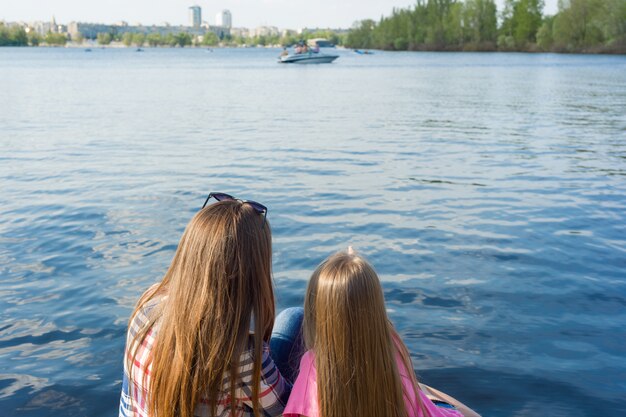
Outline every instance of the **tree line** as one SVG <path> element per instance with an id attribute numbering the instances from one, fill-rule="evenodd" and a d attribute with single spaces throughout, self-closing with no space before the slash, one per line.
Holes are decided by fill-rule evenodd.
<path id="1" fill-rule="evenodd" d="M 8 27 L 1 23 L 0 24 L 0 46 L 37 46 L 42 43 L 58 46 L 65 45 L 68 40 L 66 35 L 57 33 L 49 33 L 44 36 L 42 36 L 35 32 L 31 32 L 27 33 L 23 27 Z"/>
<path id="2" fill-rule="evenodd" d="M 215 46 L 219 45 L 235 47 L 240 46 L 291 46 L 301 41 L 316 38 L 323 38 L 335 45 L 342 45 L 345 37 L 331 30 L 317 30 L 315 31 L 305 31 L 300 34 L 289 34 L 282 36 L 277 34 L 273 35 L 262 35 L 250 37 L 246 37 L 226 35 L 221 38 L 212 32 L 208 32 L 200 37 L 193 37 L 187 33 L 183 32 L 172 34 L 162 35 L 158 33 L 147 34 L 139 33 L 124 33 L 123 35 L 110 33 L 98 33 L 96 39 L 99 45 L 108 45 L 113 42 L 120 42 L 127 46 L 135 46 L 140 47 L 146 45 L 154 47 L 159 46 L 169 46 L 173 47 L 178 46 L 182 47 L 187 46 Z"/>
<path id="3" fill-rule="evenodd" d="M 346 36 L 345 45 L 351 48 L 397 50 L 470 51 L 522 51 L 626 53 L 626 0 L 559 0 L 558 13 L 553 16 L 543 16 L 544 0 L 506 0 L 503 10 L 498 13 L 494 0 L 417 0 L 416 6 L 405 9 L 393 9 L 391 16 L 381 18 L 378 22 L 368 19 L 356 23 Z"/>
<path id="4" fill-rule="evenodd" d="M 174 33 L 170 33 L 163 35 L 156 33 L 144 34 L 146 33 L 133 33 L 127 32 L 123 34 L 115 34 L 107 32 L 97 33 L 96 40 L 99 45 L 108 45 L 114 42 L 120 42 L 127 46 L 135 46 L 140 47 L 146 45 L 154 47 L 159 46 L 182 47 L 189 46 L 196 43 L 194 38 L 189 34 L 184 32 Z"/>
<path id="5" fill-rule="evenodd" d="M 339 34 L 331 30 L 319 30 L 315 31 L 306 31 L 301 34 L 273 35 L 263 35 L 251 37 L 236 37 L 227 35 L 220 39 L 214 32 L 208 32 L 200 37 L 195 37 L 185 32 L 163 34 L 155 33 L 120 33 L 102 32 L 97 34 L 95 39 L 98 44 L 104 46 L 109 45 L 113 42 L 120 42 L 127 46 L 134 46 L 138 47 L 147 46 L 156 47 L 215 46 L 219 45 L 236 47 L 245 45 L 252 46 L 271 46 L 275 45 L 290 46 L 300 41 L 316 38 L 324 38 L 336 45 L 342 45 L 346 34 Z M 48 45 L 64 45 L 70 40 L 81 45 L 84 39 L 80 34 L 70 36 L 62 33 L 50 33 L 42 36 L 33 31 L 28 32 L 22 27 L 8 27 L 0 23 L 0 46 L 38 46 L 44 43 Z"/>
<path id="6" fill-rule="evenodd" d="M 381 18 L 378 22 L 370 19 L 357 22 L 347 34 L 330 31 L 309 31 L 301 34 L 258 36 L 250 38 L 225 36 L 222 40 L 210 31 L 200 39 L 184 32 L 164 35 L 157 34 L 127 33 L 123 34 L 101 33 L 97 34 L 97 43 L 107 45 L 114 41 L 121 42 L 128 46 L 214 46 L 220 44 L 225 46 L 258 45 L 262 46 L 275 45 L 290 46 L 299 41 L 314 38 L 327 38 L 332 44 L 361 49 L 460 51 L 526 51 L 626 53 L 626 0 L 559 0 L 558 12 L 552 16 L 543 16 L 544 0 L 505 0 L 504 8 L 498 12 L 494 0 L 418 0 L 414 7 L 403 9 L 393 9 L 391 16 Z M 27 33 L 22 27 L 7 27 L 0 22 L 0 46 L 36 46 L 42 43 L 50 45 L 63 45 L 69 40 L 65 34 L 49 33 L 45 37 L 32 32 Z M 83 39 L 79 36 L 72 41 L 81 43 Z"/>

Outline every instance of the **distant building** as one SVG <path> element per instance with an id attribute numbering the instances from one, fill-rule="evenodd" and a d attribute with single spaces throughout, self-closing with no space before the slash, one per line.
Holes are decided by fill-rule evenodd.
<path id="1" fill-rule="evenodd" d="M 223 10 L 216 14 L 216 25 L 208 25 L 207 30 L 212 32 L 216 34 L 219 39 L 223 39 L 227 37 L 231 36 L 232 20 L 232 16 L 229 10 Z"/>
<path id="2" fill-rule="evenodd" d="M 197 5 L 196 5 L 189 7 L 189 26 L 190 26 L 196 29 L 200 28 L 202 23 L 201 14 L 201 7 Z"/>
<path id="3" fill-rule="evenodd" d="M 227 37 L 232 35 L 230 29 L 222 26 L 209 26 L 208 31 L 215 33 L 220 40 L 222 40 Z"/>
<path id="4" fill-rule="evenodd" d="M 249 31 L 249 35 L 250 37 L 261 36 L 275 36 L 280 34 L 280 32 L 278 28 L 273 26 L 261 26 L 256 28 Z"/>
<path id="5" fill-rule="evenodd" d="M 250 30 L 246 28 L 232 28 L 230 32 L 231 36 L 236 37 L 240 37 L 245 38 L 250 37 Z"/>
<path id="6" fill-rule="evenodd" d="M 110 33 L 113 35 L 122 35 L 125 33 L 142 33 L 147 35 L 155 33 L 164 36 L 169 34 L 186 33 L 195 36 L 200 36 L 206 33 L 206 28 L 192 28 L 188 26 L 175 26 L 165 23 L 158 25 L 145 26 L 141 25 L 130 25 L 125 22 L 120 22 L 117 24 L 111 25 L 75 22 L 71 22 L 68 26 L 68 33 L 73 37 L 79 34 L 86 39 L 96 39 L 99 33 Z"/>
<path id="7" fill-rule="evenodd" d="M 283 29 L 281 32 L 281 36 L 284 37 L 290 36 L 294 36 L 298 35 L 298 32 L 294 30 L 288 29 Z"/>
<path id="8" fill-rule="evenodd" d="M 51 22 L 47 22 L 37 21 L 32 24 L 32 26 L 35 32 L 42 36 L 44 36 L 48 33 L 53 31 L 53 27 Z"/>
<path id="9" fill-rule="evenodd" d="M 227 28 L 229 29 L 232 28 L 232 16 L 230 11 L 228 10 L 222 10 L 221 12 L 217 13 L 216 18 L 216 26 Z"/>
<path id="10" fill-rule="evenodd" d="M 68 32 L 73 39 L 80 34 L 83 38 L 92 40 L 97 38 L 98 33 L 112 33 L 112 34 L 117 32 L 113 25 L 109 25 L 93 23 L 71 22 L 68 25 Z"/>

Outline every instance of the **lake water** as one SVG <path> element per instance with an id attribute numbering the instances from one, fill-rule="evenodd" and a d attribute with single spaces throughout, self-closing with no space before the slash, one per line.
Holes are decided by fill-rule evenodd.
<path id="1" fill-rule="evenodd" d="M 410 348 L 421 379 L 463 400 L 485 416 L 626 416 L 626 57 L 534 54 L 383 53 L 363 57 L 344 50 L 332 65 L 294 66 L 276 64 L 277 50 L 146 49 L 142 54 L 130 49 L 0 49 L 0 416 L 109 416 L 117 414 L 126 323 L 136 299 L 145 288 L 162 277 L 184 227 L 210 191 L 222 191 L 267 204 L 274 235 L 274 271 L 279 308 L 301 305 L 308 274 L 329 254 L 350 244 L 372 261 L 382 278 L 390 316 Z"/>

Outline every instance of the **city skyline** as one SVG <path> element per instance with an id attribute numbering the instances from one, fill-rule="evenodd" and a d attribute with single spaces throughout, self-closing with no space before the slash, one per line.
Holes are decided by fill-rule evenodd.
<path id="1" fill-rule="evenodd" d="M 218 2 L 178 0 L 174 1 L 158 0 L 134 0 L 130 2 L 119 0 L 110 0 L 106 3 L 92 3 L 75 0 L 54 0 L 44 2 L 40 0 L 22 0 L 4 5 L 1 13 L 0 20 L 11 21 L 48 21 L 54 16 L 57 22 L 66 24 L 73 21 L 79 22 L 112 23 L 123 21 L 133 24 L 156 25 L 165 22 L 174 25 L 188 25 L 188 8 L 198 4 L 202 9 L 203 21 L 216 25 L 215 16 L 224 9 L 231 10 L 233 27 L 277 26 L 283 28 L 323 27 L 348 28 L 356 21 L 369 18 L 378 20 L 381 15 L 387 16 L 391 14 L 393 8 L 406 8 L 415 4 L 415 0 L 349 0 L 338 4 L 329 0 L 319 0 L 314 8 L 306 8 L 307 3 L 284 0 L 222 0 Z M 557 0 L 545 0 L 544 14 L 554 14 L 557 10 Z M 496 0 L 498 10 L 502 10 L 504 0 Z"/>

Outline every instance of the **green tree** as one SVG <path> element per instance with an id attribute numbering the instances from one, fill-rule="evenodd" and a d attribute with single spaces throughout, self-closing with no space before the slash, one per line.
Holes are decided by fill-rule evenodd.
<path id="1" fill-rule="evenodd" d="M 493 49 L 497 40 L 497 25 L 496 6 L 493 0 L 466 0 L 464 7 L 463 25 L 464 41 L 468 42 L 478 49 Z"/>
<path id="2" fill-rule="evenodd" d="M 133 34 L 129 32 L 127 32 L 122 35 L 122 41 L 124 45 L 128 47 L 131 46 L 133 38 Z"/>
<path id="3" fill-rule="evenodd" d="M 168 33 L 163 39 L 163 41 L 162 45 L 167 45 L 171 47 L 175 47 L 178 43 L 178 40 L 176 36 L 172 33 Z"/>
<path id="4" fill-rule="evenodd" d="M 499 29 L 495 0 L 416 0 L 415 7 L 406 9 L 393 9 L 390 16 L 381 18 L 378 22 L 367 20 L 356 22 L 345 37 L 344 45 L 353 48 L 366 48 L 426 50 L 493 50 L 496 46 L 500 50 L 535 50 L 615 52 L 626 53 L 626 0 L 561 0 L 557 16 L 544 18 L 542 14 L 544 0 L 505 0 L 504 7 L 499 16 L 500 25 Z M 328 37 L 333 35 L 328 31 L 319 31 L 315 33 L 304 33 L 306 37 Z M 284 45 L 290 39 L 282 39 Z"/>
<path id="5" fill-rule="evenodd" d="M 105 33 L 98 33 L 96 37 L 98 45 L 108 45 L 112 42 L 113 38 L 113 34 L 107 32 Z"/>
<path id="6" fill-rule="evenodd" d="M 463 45 L 463 3 L 454 1 L 450 2 L 448 10 L 446 12 L 444 23 L 444 37 L 445 49 L 455 49 Z"/>
<path id="7" fill-rule="evenodd" d="M 0 23 L 0 47 L 3 46 L 9 46 L 9 31 L 3 23 Z"/>
<path id="8" fill-rule="evenodd" d="M 261 35 L 254 38 L 256 39 L 255 44 L 257 45 L 264 46 L 268 45 L 268 40 L 266 36 L 265 35 Z"/>
<path id="9" fill-rule="evenodd" d="M 349 33 L 346 40 L 346 46 L 350 48 L 363 48 L 368 49 L 373 47 L 373 32 L 376 27 L 376 23 L 372 19 L 367 19 L 355 23 Z"/>
<path id="10" fill-rule="evenodd" d="M 237 45 L 243 45 L 247 43 L 247 39 L 241 36 L 240 36 L 233 38 L 233 42 Z"/>
<path id="11" fill-rule="evenodd" d="M 422 49 L 426 42 L 428 24 L 428 11 L 424 0 L 418 0 L 414 10 L 411 14 L 409 39 L 409 48 L 414 49 Z"/>
<path id="12" fill-rule="evenodd" d="M 410 13 L 406 10 L 398 9 L 394 8 L 391 16 L 381 19 L 372 32 L 372 48 L 389 49 L 407 49 L 408 45 L 410 17 Z M 406 42 L 402 42 L 403 38 Z"/>
<path id="13" fill-rule="evenodd" d="M 27 46 L 28 44 L 28 38 L 27 33 L 26 33 L 24 28 L 20 27 L 18 28 L 17 28 L 13 31 L 12 36 L 13 41 L 16 46 Z"/>
<path id="14" fill-rule="evenodd" d="M 445 24 L 452 0 L 428 0 L 425 6 L 426 18 L 426 33 L 425 44 L 428 49 L 440 49 L 444 47 L 446 42 L 446 26 Z"/>
<path id="15" fill-rule="evenodd" d="M 400 51 L 409 49 L 408 48 L 408 40 L 405 38 L 401 37 L 394 39 L 394 49 Z"/>
<path id="16" fill-rule="evenodd" d="M 523 47 L 530 43 L 535 43 L 537 32 L 542 23 L 543 18 L 542 13 L 544 5 L 543 0 L 520 0 L 516 5 L 513 18 L 515 22 L 514 33 L 514 37 L 517 45 Z"/>
<path id="17" fill-rule="evenodd" d="M 514 18 L 513 18 L 516 0 L 505 0 L 504 7 L 500 14 L 501 24 L 497 43 L 499 50 L 511 50 L 515 48 L 515 41 L 513 36 L 514 32 Z"/>
<path id="18" fill-rule="evenodd" d="M 626 1 L 622 0 L 605 0 L 605 5 L 603 15 L 603 20 L 604 36 L 606 40 L 606 45 L 611 48 L 616 52 L 626 53 Z"/>
<path id="19" fill-rule="evenodd" d="M 217 35 L 213 32 L 207 32 L 204 36 L 202 41 L 202 45 L 209 46 L 215 46 L 219 44 L 219 39 Z"/>
<path id="20" fill-rule="evenodd" d="M 31 46 L 39 46 L 39 45 L 42 41 L 42 37 L 38 33 L 34 31 L 30 31 L 28 34 L 28 41 Z"/>
<path id="21" fill-rule="evenodd" d="M 163 44 L 163 40 L 160 34 L 158 33 L 151 33 L 147 35 L 146 40 L 149 46 L 154 47 L 158 46 Z"/>
<path id="22" fill-rule="evenodd" d="M 580 50 L 594 46 L 604 45 L 604 19 L 606 11 L 606 2 L 602 0 L 571 0 L 568 7 L 562 9 L 555 18 L 554 27 L 554 34 L 555 42 L 563 48 L 567 50 Z"/>
<path id="23" fill-rule="evenodd" d="M 440 49 L 445 46 L 445 34 L 444 21 L 451 3 L 451 0 L 428 0 L 426 5 L 427 21 L 427 29 L 425 43 L 429 48 Z"/>
<path id="24" fill-rule="evenodd" d="M 537 44 L 541 50 L 546 51 L 552 51 L 554 44 L 553 32 L 553 27 L 554 17 L 546 17 L 542 25 L 539 29 L 536 36 L 537 40 Z"/>
<path id="25" fill-rule="evenodd" d="M 287 35 L 280 38 L 279 41 L 280 45 L 286 47 L 293 45 L 299 41 L 299 37 L 295 35 L 287 34 Z"/>
<path id="26" fill-rule="evenodd" d="M 178 34 L 177 39 L 178 37 L 178 42 L 177 42 L 180 47 L 183 47 L 188 46 L 192 44 L 192 38 L 190 34 L 183 32 L 182 32 Z"/>
<path id="27" fill-rule="evenodd" d="M 542 11 L 544 6 L 543 0 L 506 0 L 504 9 L 501 16 L 502 23 L 498 40 L 498 46 L 502 49 L 510 49 L 513 47 L 517 49 L 526 49 L 531 47 L 536 41 L 536 35 L 543 21 Z"/>
<path id="28" fill-rule="evenodd" d="M 169 33 L 165 38 L 165 42 L 164 43 L 172 47 L 178 46 L 183 47 L 187 46 L 192 44 L 192 39 L 191 35 L 185 32 L 180 32 L 176 34 Z"/>
<path id="29" fill-rule="evenodd" d="M 132 36 L 132 44 L 133 44 L 138 47 L 142 47 L 145 44 L 146 40 L 146 34 L 142 33 L 134 33 Z"/>
<path id="30" fill-rule="evenodd" d="M 4 24 L 0 23 L 0 46 L 27 46 L 29 39 L 27 34 L 23 27 L 15 27 L 7 28 Z"/>
<path id="31" fill-rule="evenodd" d="M 64 45 L 66 44 L 68 39 L 66 35 L 61 33 L 53 33 L 49 32 L 44 38 L 44 42 L 49 45 L 60 46 Z"/>

